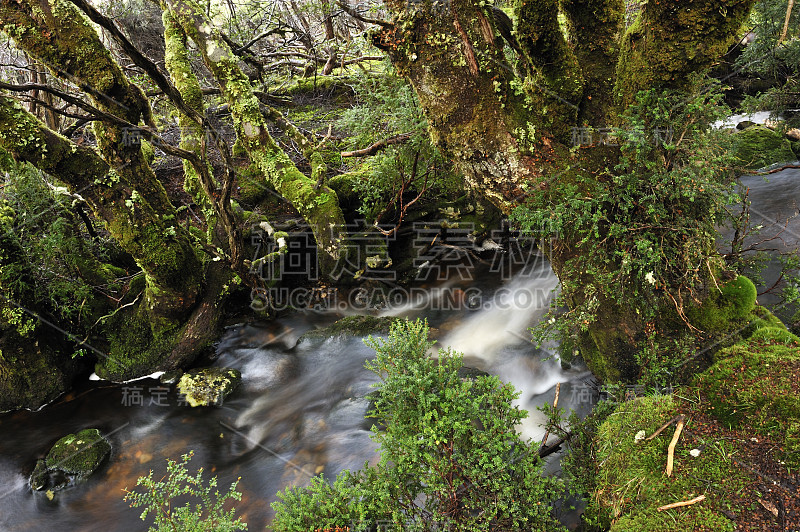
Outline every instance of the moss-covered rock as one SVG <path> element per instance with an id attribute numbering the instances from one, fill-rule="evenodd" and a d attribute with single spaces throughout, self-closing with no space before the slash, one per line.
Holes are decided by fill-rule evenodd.
<path id="1" fill-rule="evenodd" d="M 755 305 L 757 293 L 755 286 L 748 278 L 740 275 L 735 279 L 723 285 L 719 289 L 715 287 L 711 289 L 711 293 L 703 302 L 701 306 L 688 309 L 686 314 L 693 325 L 709 333 L 716 333 L 725 332 L 749 316 Z"/>
<path id="2" fill-rule="evenodd" d="M 800 343 L 796 336 L 793 343 L 785 343 L 784 335 L 793 335 L 784 329 L 772 327 L 757 330 L 749 341 L 722 350 L 715 355 L 715 363 L 706 371 L 695 379 L 697 384 L 704 392 L 712 405 L 714 416 L 730 428 L 744 428 L 783 443 L 787 456 L 785 461 L 796 467 L 800 466 L 800 441 L 797 430 L 800 423 Z"/>
<path id="3" fill-rule="evenodd" d="M 29 485 L 34 490 L 42 490 L 47 487 L 49 478 L 48 475 L 48 468 L 44 459 L 38 459 L 34 468 L 34 469 L 29 478 Z"/>
<path id="4" fill-rule="evenodd" d="M 402 320 L 401 318 L 391 317 L 380 317 L 357 315 L 343 318 L 326 327 L 307 332 L 301 336 L 298 342 L 307 341 L 322 340 L 335 337 L 348 336 L 364 337 L 370 334 L 388 334 L 392 324 L 396 321 Z"/>
<path id="5" fill-rule="evenodd" d="M 91 475 L 100 465 L 111 450 L 111 445 L 98 429 L 85 429 L 75 434 L 70 434 L 59 439 L 47 454 L 45 461 L 46 466 L 49 471 L 61 471 L 67 474 L 82 478 Z"/>
<path id="6" fill-rule="evenodd" d="M 612 532 L 645 532 L 713 530 L 733 530 L 733 524 L 720 510 L 725 507 L 725 495 L 741 488 L 745 482 L 744 472 L 724 456 L 731 449 L 723 439 L 713 444 L 719 449 L 709 449 L 696 456 L 689 454 L 693 447 L 686 444 L 688 436 L 683 436 L 676 448 L 673 475 L 666 478 L 665 471 L 668 444 L 675 429 L 669 429 L 650 441 L 643 440 L 676 414 L 679 405 L 671 396 L 654 396 L 621 403 L 598 429 L 596 439 L 597 487 L 587 512 L 600 520 L 604 527 Z M 706 500 L 694 505 L 666 511 L 657 511 L 660 506 L 692 498 L 700 494 L 706 494 Z"/>
<path id="7" fill-rule="evenodd" d="M 185 373 L 180 379 L 177 385 L 178 391 L 185 396 L 187 402 L 191 407 L 221 405 L 226 397 L 241 383 L 241 374 L 238 370 L 231 368 L 221 368 L 211 367 L 191 370 Z"/>
<path id="8" fill-rule="evenodd" d="M 752 126 L 735 135 L 734 154 L 742 166 L 755 169 L 779 162 L 792 161 L 797 158 L 792 149 L 791 142 L 779 133 L 763 126 Z"/>

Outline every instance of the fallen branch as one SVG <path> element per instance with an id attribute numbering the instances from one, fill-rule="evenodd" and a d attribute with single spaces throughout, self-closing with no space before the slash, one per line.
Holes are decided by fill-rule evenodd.
<path id="1" fill-rule="evenodd" d="M 645 439 L 645 441 L 649 441 L 653 439 L 658 436 L 661 432 L 681 418 L 686 416 L 679 414 L 674 417 L 665 423 L 658 429 L 652 434 Z"/>
<path id="2" fill-rule="evenodd" d="M 766 171 L 756 172 L 750 173 L 753 175 L 768 175 L 780 172 L 787 169 L 800 169 L 800 165 L 794 164 L 788 164 L 783 166 Z"/>
<path id="3" fill-rule="evenodd" d="M 561 445 L 565 442 L 567 438 L 560 438 L 550 445 L 546 447 L 540 447 L 538 454 L 541 459 L 555 452 L 560 449 Z M 567 433 L 567 437 L 571 437 L 571 433 Z"/>
<path id="4" fill-rule="evenodd" d="M 679 507 L 687 506 L 692 505 L 705 500 L 705 495 L 701 495 L 690 500 L 673 503 L 662 506 L 657 508 L 658 512 Z"/>
<path id="5" fill-rule="evenodd" d="M 667 464 L 666 468 L 666 472 L 667 478 L 671 476 L 673 471 L 674 453 L 675 447 L 677 443 L 684 426 L 685 416 L 681 415 L 677 423 L 676 429 L 668 448 Z"/>
<path id="6" fill-rule="evenodd" d="M 559 398 L 560 390 L 561 383 L 557 383 L 556 387 L 554 400 L 553 405 L 554 412 L 557 407 Z M 545 433 L 540 447 L 545 448 L 550 432 L 549 426 Z"/>
<path id="7" fill-rule="evenodd" d="M 340 157 L 356 157 L 373 155 L 382 149 L 390 145 L 403 143 L 409 140 L 411 137 L 411 133 L 407 133 L 381 140 L 376 142 L 369 147 L 358 150 L 340 153 Z"/>

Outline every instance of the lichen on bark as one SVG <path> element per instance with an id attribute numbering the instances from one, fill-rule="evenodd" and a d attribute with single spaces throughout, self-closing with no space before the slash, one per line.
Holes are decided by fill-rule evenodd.
<path id="1" fill-rule="evenodd" d="M 248 79 L 242 72 L 233 53 L 198 4 L 189 0 L 170 0 L 166 5 L 188 36 L 197 44 L 206 64 L 219 84 L 224 97 L 229 104 L 239 140 L 253 162 L 262 172 L 277 191 L 293 205 L 309 224 L 318 243 L 320 264 L 324 272 L 331 272 L 336 261 L 346 253 L 346 236 L 344 219 L 335 192 L 327 186 L 316 187 L 317 183 L 301 172 L 270 135 L 259 102 Z"/>

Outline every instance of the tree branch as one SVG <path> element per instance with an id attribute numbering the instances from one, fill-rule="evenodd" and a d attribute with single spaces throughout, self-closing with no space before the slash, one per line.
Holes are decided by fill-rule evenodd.
<path id="1" fill-rule="evenodd" d="M 407 142 L 411 138 L 412 134 L 410 133 L 405 133 L 377 141 L 368 147 L 361 149 L 352 151 L 340 152 L 340 157 L 358 157 L 374 155 L 383 149 L 391 145 L 400 144 Z"/>
<path id="2" fill-rule="evenodd" d="M 350 16 L 362 22 L 370 24 L 374 24 L 386 28 L 394 28 L 394 24 L 383 20 L 378 19 L 374 19 L 365 17 L 359 13 L 357 11 L 342 0 L 336 0 L 337 5 Z"/>

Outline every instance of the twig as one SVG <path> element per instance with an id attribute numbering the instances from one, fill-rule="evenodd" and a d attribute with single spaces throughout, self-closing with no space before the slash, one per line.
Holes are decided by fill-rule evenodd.
<path id="1" fill-rule="evenodd" d="M 382 149 L 390 145 L 407 142 L 411 137 L 411 133 L 405 133 L 399 135 L 378 141 L 366 148 L 358 150 L 340 153 L 340 157 L 356 157 L 373 155 Z"/>
<path id="2" fill-rule="evenodd" d="M 692 505 L 702 501 L 706 499 L 705 495 L 702 495 L 686 501 L 682 501 L 669 504 L 656 508 L 659 512 L 662 511 L 674 508 Z"/>
<path id="3" fill-rule="evenodd" d="M 665 423 L 658 429 L 652 434 L 645 439 L 645 441 L 649 441 L 653 439 L 658 436 L 661 432 L 681 418 L 686 416 L 679 414 L 674 417 Z"/>
<path id="4" fill-rule="evenodd" d="M 684 425 L 685 416 L 681 415 L 677 423 L 676 429 L 672 439 L 669 445 L 668 450 L 666 473 L 667 477 L 671 476 L 673 471 L 674 453 L 675 448 L 681 433 L 683 429 Z"/>
<path id="5" fill-rule="evenodd" d="M 559 398 L 560 390 L 561 383 L 559 382 L 556 386 L 555 395 L 553 405 L 554 411 L 557 407 Z M 540 447 L 545 448 L 550 432 L 549 426 L 545 433 Z"/>

